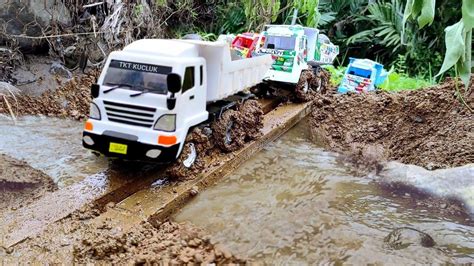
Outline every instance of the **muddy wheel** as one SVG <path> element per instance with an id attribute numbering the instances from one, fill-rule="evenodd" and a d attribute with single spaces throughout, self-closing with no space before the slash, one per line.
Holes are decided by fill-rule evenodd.
<path id="1" fill-rule="evenodd" d="M 212 127 L 213 131 L 213 136 L 218 147 L 222 149 L 223 151 L 228 152 L 234 151 L 240 148 L 245 142 L 245 137 L 246 135 L 245 130 L 240 127 L 241 113 L 237 111 L 233 110 L 226 110 L 220 119 L 214 123 Z"/>
<path id="2" fill-rule="evenodd" d="M 252 93 L 259 97 L 263 97 L 267 96 L 269 89 L 269 88 L 268 84 L 264 83 L 260 83 L 250 89 L 251 93 Z"/>
<path id="3" fill-rule="evenodd" d="M 313 78 L 313 74 L 310 70 L 306 70 L 301 73 L 300 79 L 295 88 L 295 95 L 296 101 L 302 102 L 306 102 L 311 100 L 313 97 L 313 91 L 311 88 L 311 81 Z"/>
<path id="4" fill-rule="evenodd" d="M 263 127 L 263 118 L 264 114 L 260 103 L 256 100 L 251 99 L 246 101 L 240 105 L 239 104 L 238 110 L 241 114 L 240 127 L 245 129 L 246 134 L 245 139 L 247 141 L 251 141 L 256 139 L 262 135 L 261 130 Z"/>
<path id="5" fill-rule="evenodd" d="M 324 94 L 328 91 L 329 87 L 329 79 L 330 75 L 326 70 L 319 68 L 321 69 L 316 70 L 310 83 L 310 84 L 314 91 L 318 92 L 319 93 Z"/>
<path id="6" fill-rule="evenodd" d="M 204 164 L 201 157 L 203 157 L 210 146 L 209 143 L 208 137 L 203 134 L 200 129 L 193 129 L 188 135 L 182 151 L 176 162 L 173 163 L 167 170 L 167 172 L 170 177 L 182 179 L 185 178 L 192 178 L 199 174 L 204 167 Z"/>

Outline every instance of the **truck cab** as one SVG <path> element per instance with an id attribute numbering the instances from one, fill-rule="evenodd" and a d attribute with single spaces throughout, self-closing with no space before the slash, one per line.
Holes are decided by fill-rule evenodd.
<path id="1" fill-rule="evenodd" d="M 308 48 L 308 38 L 315 39 L 318 31 L 317 29 L 307 28 L 297 25 L 290 26 L 286 25 L 267 25 L 265 30 L 261 34 L 261 40 L 257 49 L 257 53 L 262 54 L 271 54 L 274 61 L 270 69 L 267 73 L 265 79 L 273 81 L 296 84 L 300 80 L 300 75 L 303 70 L 308 68 L 307 62 L 309 54 L 314 54 L 314 46 Z M 312 32 L 312 34 L 306 34 L 305 31 Z"/>
<path id="2" fill-rule="evenodd" d="M 111 52 L 106 62 L 97 83 L 93 85 L 91 92 L 93 100 L 90 106 L 90 114 L 83 131 L 83 146 L 108 157 L 115 157 L 131 160 L 168 163 L 177 160 L 182 151 L 188 134 L 193 127 L 203 124 L 216 115 L 212 112 L 222 113 L 223 106 L 216 104 L 238 93 L 261 82 L 272 61 L 270 55 L 253 58 L 232 59 L 230 45 L 224 41 L 210 42 L 198 40 L 180 40 L 146 39 L 133 42 L 120 51 Z M 195 158 L 193 150 L 186 165 L 191 165 Z M 194 147 L 188 142 L 188 146 Z"/>
<path id="3" fill-rule="evenodd" d="M 196 46 L 188 43 L 168 40 L 140 40 L 127 46 L 121 51 L 113 52 L 109 55 L 104 68 L 92 93 L 93 97 L 89 119 L 87 120 L 83 134 L 83 145 L 87 148 L 97 151 L 108 156 L 113 156 L 152 161 L 164 162 L 176 159 L 181 150 L 189 128 L 206 120 L 208 116 L 206 109 L 206 61 L 198 55 Z"/>
<path id="4" fill-rule="evenodd" d="M 388 74 L 387 70 L 384 70 L 382 65 L 374 61 L 368 59 L 364 59 L 350 58 L 349 63 L 342 81 L 338 88 L 338 92 L 341 93 L 354 92 L 359 93 L 371 91 L 375 90 L 377 86 L 380 86 L 385 80 Z"/>

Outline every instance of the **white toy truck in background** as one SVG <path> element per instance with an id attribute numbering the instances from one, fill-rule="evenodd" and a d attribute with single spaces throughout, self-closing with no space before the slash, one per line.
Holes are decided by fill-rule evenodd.
<path id="1" fill-rule="evenodd" d="M 197 40 L 174 40 L 146 39 L 134 42 L 120 51 L 112 52 L 108 58 L 97 83 L 92 86 L 92 98 L 90 117 L 86 122 L 83 134 L 83 146 L 87 148 L 110 157 L 117 157 L 125 159 L 168 163 L 175 161 L 182 153 L 188 134 L 192 128 L 211 120 L 220 118 L 223 112 L 237 102 L 245 100 L 247 95 L 238 95 L 244 90 L 261 82 L 272 62 L 271 55 L 232 61 L 228 44 L 224 42 L 209 42 Z M 189 155 L 183 162 L 187 168 L 194 163 L 196 155 L 195 148 L 191 144 Z M 222 141 L 227 142 L 232 141 L 227 134 Z M 226 130 L 232 130 L 231 123 Z"/>
<path id="2" fill-rule="evenodd" d="M 329 39 L 324 35 L 319 33 L 319 29 L 299 26 L 301 25 L 267 25 L 262 33 L 258 43 L 262 45 L 256 48 L 257 54 L 271 54 L 274 61 L 270 69 L 265 76 L 264 81 L 288 84 L 303 89 L 300 96 L 304 97 L 310 86 L 309 78 L 303 73 L 308 70 L 310 65 L 313 66 L 314 72 L 319 71 L 319 66 L 325 64 L 331 64 L 339 52 L 339 47 L 330 43 Z"/>

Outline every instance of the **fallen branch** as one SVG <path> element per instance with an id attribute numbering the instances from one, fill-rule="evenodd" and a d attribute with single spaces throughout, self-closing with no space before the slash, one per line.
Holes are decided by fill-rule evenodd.
<path id="1" fill-rule="evenodd" d="M 8 110 L 12 118 L 12 120 L 16 126 L 16 118 L 10 105 L 5 95 L 2 94 L 4 101 L 6 104 Z"/>

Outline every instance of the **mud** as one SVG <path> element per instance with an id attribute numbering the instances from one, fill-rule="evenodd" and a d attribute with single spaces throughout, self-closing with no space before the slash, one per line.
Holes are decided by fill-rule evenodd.
<path id="1" fill-rule="evenodd" d="M 144 264 L 167 263 L 175 264 L 192 263 L 190 264 L 203 263 L 207 264 L 212 263 L 226 264 L 231 263 L 242 263 L 246 261 L 238 259 L 222 246 L 211 244 L 210 237 L 205 234 L 203 230 L 197 228 L 188 223 L 163 222 L 156 227 L 148 222 L 144 221 L 139 225 L 132 228 L 128 233 L 124 233 L 105 224 L 88 232 L 83 237 L 81 243 L 74 246 L 74 254 L 75 262 L 82 263 L 98 263 L 102 262 L 116 264 Z"/>
<path id="2" fill-rule="evenodd" d="M 90 222 L 102 213 L 92 206 L 86 206 L 65 219 L 49 226 L 44 232 L 33 238 L 28 239 L 12 248 L 0 249 L 0 256 L 6 264 L 12 263 L 67 264 L 77 263 L 110 264 L 163 264 L 172 263 L 176 264 L 191 263 L 245 263 L 244 259 L 237 258 L 223 246 L 215 243 L 211 243 L 210 238 L 204 231 L 188 223 L 165 222 L 161 223 L 145 221 L 127 230 L 114 226 L 108 221 L 98 225 Z M 112 202 L 107 207 L 112 208 Z"/>
<path id="3" fill-rule="evenodd" d="M 388 159 L 421 166 L 430 169 L 444 168 L 458 166 L 474 162 L 474 114 L 458 100 L 455 94 L 456 88 L 454 80 L 450 80 L 441 85 L 416 91 L 406 91 L 395 93 L 379 92 L 367 94 L 356 94 L 340 95 L 333 93 L 317 95 L 314 102 L 315 106 L 311 116 L 311 130 L 314 141 L 332 150 L 345 153 L 361 153 L 360 147 L 374 146 L 382 148 L 381 154 Z M 470 108 L 474 108 L 473 82 L 471 82 L 470 93 L 464 99 Z"/>
<path id="4" fill-rule="evenodd" d="M 14 211 L 27 205 L 41 197 L 46 193 L 56 190 L 57 188 L 52 179 L 44 173 L 29 166 L 26 162 L 15 159 L 3 154 L 0 154 L 0 214 L 10 210 Z"/>
<path id="5" fill-rule="evenodd" d="M 7 100 L 10 105 L 13 112 L 16 116 L 25 115 L 44 115 L 49 116 L 70 118 L 78 120 L 86 117 L 89 112 L 89 105 L 91 100 L 90 91 L 90 87 L 96 80 L 99 74 L 98 70 L 91 70 L 89 74 L 80 74 L 75 76 L 70 80 L 64 82 L 62 78 L 52 76 L 56 82 L 51 82 L 46 86 L 50 88 L 38 96 L 34 96 L 34 92 L 29 92 L 25 90 L 20 94 L 16 96 L 7 95 Z M 9 109 L 4 99 L 0 99 L 0 113 L 10 114 Z M 41 87 L 41 81 L 36 81 L 37 85 Z"/>
<path id="6" fill-rule="evenodd" d="M 313 70 L 308 70 L 303 72 L 299 82 L 298 83 L 295 88 L 295 95 L 291 100 L 294 102 L 306 102 L 314 100 L 318 94 L 326 94 L 330 87 L 329 81 L 330 77 L 330 73 L 323 69 L 319 69 L 315 71 L 317 72 L 313 72 Z M 305 82 L 308 82 L 308 91 L 304 92 Z"/>

